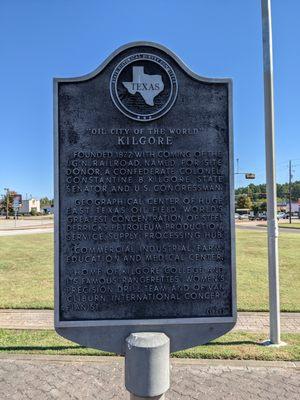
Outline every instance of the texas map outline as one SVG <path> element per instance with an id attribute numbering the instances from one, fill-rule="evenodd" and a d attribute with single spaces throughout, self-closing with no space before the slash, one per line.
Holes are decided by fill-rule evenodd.
<path id="1" fill-rule="evenodd" d="M 132 66 L 132 82 L 122 82 L 124 86 L 125 86 L 129 93 L 135 95 L 136 93 L 140 93 L 146 104 L 150 106 L 154 106 L 154 99 L 157 95 L 163 91 L 164 87 L 164 83 L 163 83 L 161 75 L 154 75 L 144 74 L 144 66 Z"/>

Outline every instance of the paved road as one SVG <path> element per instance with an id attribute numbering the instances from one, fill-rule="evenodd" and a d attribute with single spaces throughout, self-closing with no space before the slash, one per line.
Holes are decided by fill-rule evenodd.
<path id="1" fill-rule="evenodd" d="M 23 235 L 43 233 L 51 233 L 55 230 L 51 227 L 46 227 L 44 228 L 39 228 L 23 229 L 5 230 L 1 230 L 0 228 L 0 236 L 4 236 Z M 241 230 L 252 230 L 261 232 L 265 232 L 267 231 L 266 227 L 254 226 L 248 226 L 236 225 L 236 229 Z M 291 233 L 300 234 L 300 229 L 299 229 L 280 228 L 279 230 L 280 234 L 285 233 Z"/>
<path id="2" fill-rule="evenodd" d="M 32 234 L 53 232 L 53 218 L 47 218 L 49 217 L 41 218 L 37 218 L 31 217 L 33 218 L 28 218 L 16 220 L 11 219 L 7 220 L 2 218 L 0 221 L 0 236 L 9 236 L 23 234 Z"/>
<path id="3" fill-rule="evenodd" d="M 10 329 L 53 329 L 53 310 L 0 310 L 0 327 Z M 238 321 L 234 329 L 234 330 L 254 332 L 268 332 L 269 328 L 269 313 L 264 313 L 242 312 L 238 314 Z M 281 328 L 283 332 L 290 333 L 300 333 L 300 313 L 281 313 Z"/>
<path id="4" fill-rule="evenodd" d="M 50 400 L 57 399 L 64 400 L 69 399 L 88 400 L 92 399 L 103 400 L 129 400 L 129 394 L 124 390 L 123 381 L 123 359 L 115 357 L 79 357 L 57 356 L 9 356 L 0 356 L 0 399 L 5 400 L 22 400 L 27 399 Z M 165 399 L 172 400 L 268 400 L 298 400 L 300 388 L 300 365 L 295 363 L 278 363 L 205 360 L 180 360 L 172 359 L 171 364 L 171 388 Z"/>
<path id="5" fill-rule="evenodd" d="M 3 228 L 0 224 L 0 236 L 7 236 L 28 234 L 47 233 L 52 233 L 54 229 L 52 224 L 48 222 L 45 226 L 41 225 L 31 226 L 27 226 L 22 229 L 22 227 L 14 228 Z M 261 232 L 266 232 L 267 228 L 263 226 L 259 226 L 248 223 L 244 224 L 236 224 L 236 229 L 241 230 L 253 230 Z M 284 228 L 279 228 L 279 233 L 291 233 L 300 234 L 300 229 Z"/>
<path id="6" fill-rule="evenodd" d="M 0 230 L 0 236 L 5 236 L 24 235 L 34 234 L 45 233 L 52 233 L 53 231 L 53 227 L 46 227 L 44 228 L 37 228 L 25 229 L 7 230 Z"/>
<path id="7" fill-rule="evenodd" d="M 36 227 L 47 225 L 53 225 L 53 216 L 52 218 L 46 217 L 27 217 L 25 218 L 21 217 L 20 219 L 14 220 L 13 218 L 9 219 L 0 218 L 0 230 L 9 229 L 21 228 Z"/>

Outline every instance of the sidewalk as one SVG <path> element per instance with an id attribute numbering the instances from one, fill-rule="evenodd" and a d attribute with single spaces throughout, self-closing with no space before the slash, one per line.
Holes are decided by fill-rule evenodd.
<path id="1" fill-rule="evenodd" d="M 32 399 L 49 400 L 58 399 L 63 400 L 72 399 L 125 400 L 129 400 L 129 395 L 124 388 L 124 359 L 115 357 L 35 356 L 23 356 L 5 355 L 0 357 L 0 374 L 1 378 L 0 393 L 0 398 L 4 400 L 15 400 Z M 166 396 L 166 400 L 198 400 L 202 399 L 211 400 L 280 400 L 284 399 L 293 400 L 299 399 L 300 382 L 299 375 L 299 363 L 283 362 L 264 362 L 204 360 L 171 359 L 171 387 Z"/>
<path id="2" fill-rule="evenodd" d="M 53 310 L 0 310 L 0 328 L 15 329 L 53 329 Z M 238 320 L 234 330 L 237 331 L 260 332 L 268 332 L 269 328 L 269 313 L 240 312 L 238 315 Z M 300 313 L 281 313 L 281 328 L 283 333 L 300 333 Z"/>

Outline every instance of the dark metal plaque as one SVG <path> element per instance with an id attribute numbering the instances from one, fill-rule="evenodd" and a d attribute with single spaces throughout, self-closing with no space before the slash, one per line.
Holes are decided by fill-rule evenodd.
<path id="1" fill-rule="evenodd" d="M 164 332 L 170 336 L 172 350 L 189 347 L 208 341 L 232 329 L 236 320 L 234 232 L 233 223 L 233 193 L 231 103 L 231 81 L 226 79 L 207 79 L 194 74 L 170 51 L 156 44 L 140 42 L 124 46 L 116 52 L 94 72 L 81 78 L 55 79 L 54 86 L 55 117 L 56 219 L 55 231 L 56 253 L 55 325 L 58 333 L 81 344 L 122 353 L 123 339 L 130 333 L 143 330 Z"/>

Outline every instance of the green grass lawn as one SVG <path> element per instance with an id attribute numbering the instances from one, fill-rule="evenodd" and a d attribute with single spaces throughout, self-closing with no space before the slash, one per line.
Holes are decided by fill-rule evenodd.
<path id="1" fill-rule="evenodd" d="M 53 308 L 53 234 L 48 234 L 30 235 L 19 235 L 8 237 L 0 237 L 0 308 Z M 237 230 L 237 271 L 238 293 L 238 309 L 246 311 L 268 311 L 267 262 L 267 241 L 265 232 Z M 279 239 L 281 289 L 281 307 L 283 311 L 300 311 L 300 235 L 295 233 L 282 233 Z"/>
<path id="2" fill-rule="evenodd" d="M 172 354 L 172 357 L 181 358 L 208 359 L 233 359 L 279 361 L 300 361 L 300 334 L 283 334 L 282 339 L 289 345 L 278 348 L 263 347 L 260 343 L 266 339 L 267 335 L 252 333 L 236 332 L 227 334 L 205 345 L 182 351 Z M 12 330 L 0 329 L 0 353 L 19 354 L 86 355 L 114 355 L 114 354 L 87 348 L 80 346 L 61 337 L 51 330 L 40 331 L 28 330 Z"/>
<path id="3" fill-rule="evenodd" d="M 28 235 L 17 235 L 9 237 L 0 237 L 0 308 L 53 308 L 53 235 L 51 234 L 32 234 Z"/>
<path id="4" fill-rule="evenodd" d="M 300 223 L 294 223 L 292 222 L 291 224 L 287 223 L 280 223 L 277 225 L 281 228 L 297 229 L 300 229 Z"/>
<path id="5" fill-rule="evenodd" d="M 241 311 L 268 311 L 268 280 L 267 257 L 267 237 L 265 232 L 250 231 L 237 231 L 237 276 L 238 298 L 238 309 Z M 280 278 L 281 310 L 293 312 L 300 311 L 300 235 L 296 233 L 282 233 L 279 237 Z"/>

